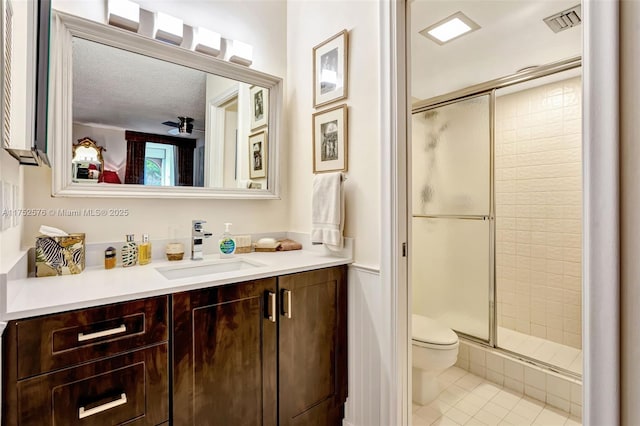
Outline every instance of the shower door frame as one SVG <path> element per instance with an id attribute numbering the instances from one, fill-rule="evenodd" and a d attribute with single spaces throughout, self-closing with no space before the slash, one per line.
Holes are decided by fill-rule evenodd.
<path id="1" fill-rule="evenodd" d="M 581 67 L 582 63 L 582 57 L 578 56 L 527 70 L 508 76 L 500 78 L 414 103 L 411 108 L 411 115 L 434 109 L 476 97 L 489 95 L 490 155 L 489 165 L 490 171 L 489 217 L 489 257 L 490 261 L 489 286 L 489 339 L 485 340 L 465 333 L 456 332 L 466 339 L 504 352 L 513 356 L 554 371 L 573 377 L 580 378 L 581 375 L 520 353 L 499 347 L 497 343 L 497 306 L 496 299 L 497 295 L 496 276 L 496 233 L 495 200 L 495 112 L 496 90 Z M 480 219 L 482 218 L 459 215 L 418 215 L 422 217 L 445 217 L 459 219 Z"/>
<path id="2" fill-rule="evenodd" d="M 488 279 L 489 285 L 489 322 L 488 339 L 486 340 L 455 329 L 457 334 L 469 340 L 485 345 L 494 346 L 495 332 L 493 324 L 495 317 L 495 249 L 495 206 L 494 199 L 495 195 L 494 180 L 494 146 L 495 142 L 494 138 L 495 126 L 495 90 L 491 89 L 471 94 L 449 99 L 419 108 L 412 107 L 411 115 L 443 107 L 449 105 L 468 100 L 488 96 L 489 100 L 488 104 L 489 110 L 489 211 L 487 215 L 475 215 L 469 214 L 465 215 L 447 214 L 416 214 L 410 213 L 411 218 L 443 219 L 489 221 L 489 275 Z M 452 92 L 452 96 L 459 92 Z M 420 101 L 420 106 L 424 103 Z M 431 99 L 439 99 L 440 97 Z"/>

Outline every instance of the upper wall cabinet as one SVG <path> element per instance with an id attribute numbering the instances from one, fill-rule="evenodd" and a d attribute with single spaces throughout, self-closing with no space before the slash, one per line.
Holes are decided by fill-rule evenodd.
<path id="1" fill-rule="evenodd" d="M 281 79 L 246 67 L 120 29 L 59 12 L 52 11 L 51 43 L 49 140 L 52 147 L 54 196 L 180 198 L 253 198 L 272 199 L 278 197 L 280 119 L 283 91 Z M 72 155 L 74 145 L 89 138 L 102 153 L 101 168 L 97 168 L 91 158 Z"/>
<path id="2" fill-rule="evenodd" d="M 29 165 L 48 164 L 46 131 L 49 33 L 50 13 L 50 0 L 0 0 L 0 118 L 0 145 L 22 164 Z"/>

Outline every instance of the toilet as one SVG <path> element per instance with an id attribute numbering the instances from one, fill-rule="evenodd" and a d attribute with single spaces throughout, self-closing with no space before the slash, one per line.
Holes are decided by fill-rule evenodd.
<path id="1" fill-rule="evenodd" d="M 458 337 L 454 331 L 435 320 L 421 315 L 412 314 L 412 398 L 415 403 L 425 405 L 435 399 L 439 392 L 438 384 L 436 378 L 439 374 L 456 363 L 457 359 L 459 343 Z"/>

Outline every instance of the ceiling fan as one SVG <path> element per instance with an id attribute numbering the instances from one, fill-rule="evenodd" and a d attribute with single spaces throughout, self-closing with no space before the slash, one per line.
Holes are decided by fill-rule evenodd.
<path id="1" fill-rule="evenodd" d="M 172 127 L 174 128 L 167 131 L 169 134 L 183 136 L 192 134 L 193 131 L 204 132 L 204 129 L 193 129 L 193 123 L 194 119 L 190 117 L 182 116 L 178 116 L 179 122 L 166 121 L 161 124 Z"/>

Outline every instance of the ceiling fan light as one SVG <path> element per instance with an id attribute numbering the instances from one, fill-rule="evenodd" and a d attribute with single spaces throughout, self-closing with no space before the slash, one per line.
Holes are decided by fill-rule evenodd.
<path id="1" fill-rule="evenodd" d="M 180 121 L 178 128 L 180 134 L 191 134 L 193 130 L 193 119 L 189 117 L 178 117 Z"/>

